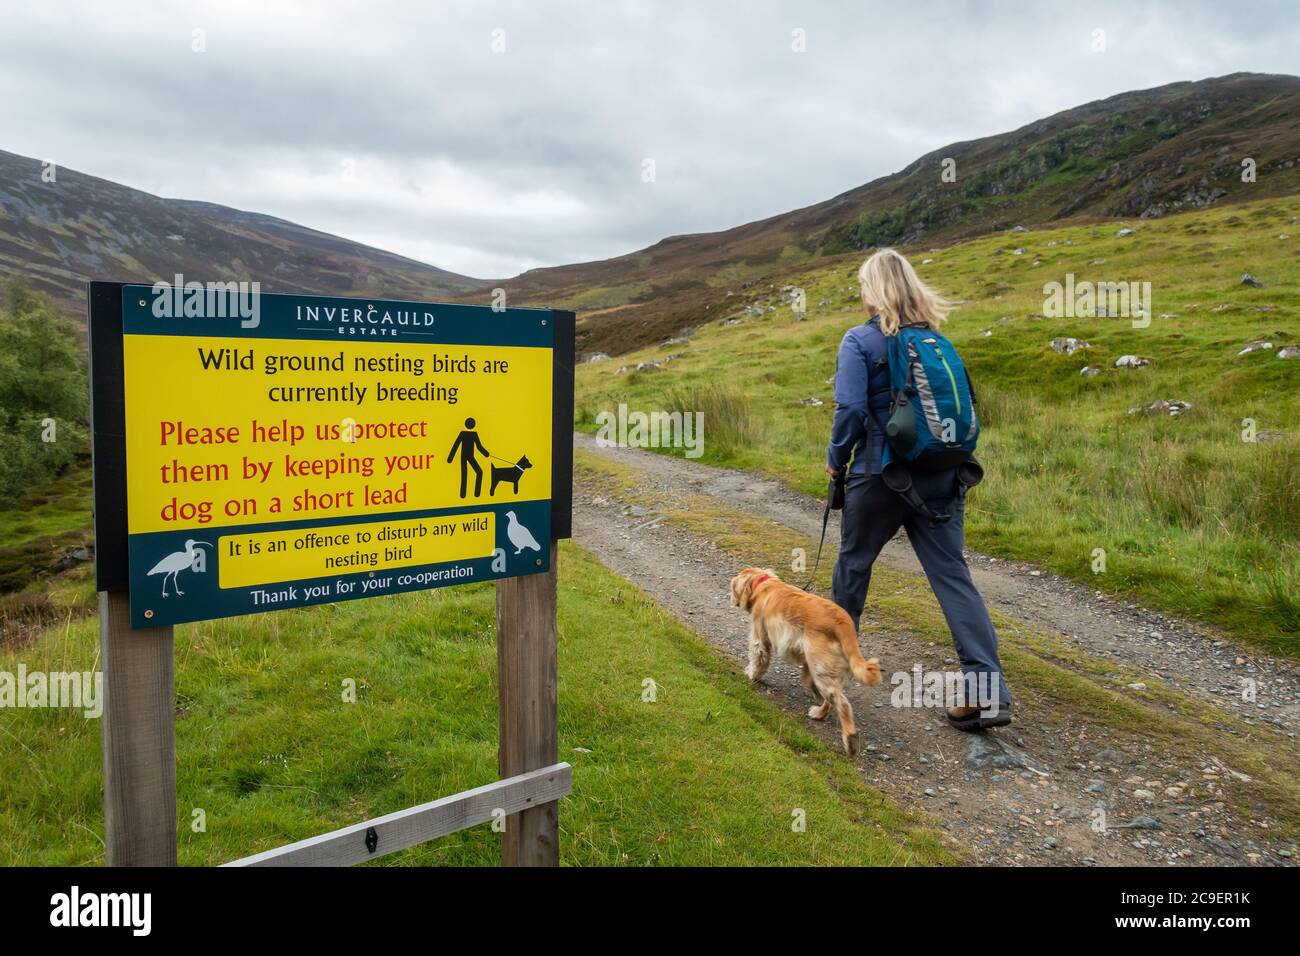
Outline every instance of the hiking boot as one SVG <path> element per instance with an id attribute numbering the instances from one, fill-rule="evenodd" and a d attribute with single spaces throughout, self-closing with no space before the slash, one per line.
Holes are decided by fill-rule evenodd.
<path id="1" fill-rule="evenodd" d="M 946 709 L 947 718 L 952 727 L 965 732 L 974 732 L 988 728 L 1004 726 L 1012 722 L 1012 704 L 1002 702 L 998 707 L 996 714 L 984 714 L 985 709 L 978 706 L 952 707 Z"/>

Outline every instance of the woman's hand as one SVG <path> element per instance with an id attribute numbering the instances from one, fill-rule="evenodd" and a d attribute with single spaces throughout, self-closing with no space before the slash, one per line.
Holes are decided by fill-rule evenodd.
<path id="1" fill-rule="evenodd" d="M 839 469 L 833 468 L 828 462 L 825 466 L 825 473 L 831 476 L 835 476 L 839 474 Z"/>

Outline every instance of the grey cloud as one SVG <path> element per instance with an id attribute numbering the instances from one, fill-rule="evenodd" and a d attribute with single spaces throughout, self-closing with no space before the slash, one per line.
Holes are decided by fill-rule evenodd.
<path id="1" fill-rule="evenodd" d="M 519 3 L 158 4 L 96 3 L 71 14 L 52 3 L 8 12 L 0 47 L 0 96 L 8 111 L 4 148 L 55 161 L 143 189 L 267 212 L 422 258 L 442 250 L 441 267 L 494 277 L 545 264 L 622 254 L 672 234 L 722 228 L 815 202 L 890 172 L 944 143 L 996 133 L 1080 103 L 1131 89 L 1243 70 L 1295 73 L 1299 27 L 1288 2 L 1225 5 L 1185 2 L 1072 4 L 856 3 Z M 206 30 L 207 52 L 191 53 L 191 30 Z M 1106 30 L 1107 53 L 1088 49 L 1093 29 Z M 791 52 L 792 29 L 806 30 L 807 53 Z M 657 182 L 641 182 L 641 161 L 656 161 Z M 505 29 L 506 53 L 490 50 L 495 28 Z M 344 160 L 352 160 L 357 179 L 338 180 Z"/>

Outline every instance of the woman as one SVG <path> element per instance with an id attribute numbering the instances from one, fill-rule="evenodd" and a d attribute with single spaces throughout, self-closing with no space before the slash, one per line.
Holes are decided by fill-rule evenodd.
<path id="1" fill-rule="evenodd" d="M 998 655 L 997 638 L 985 604 L 974 585 L 963 555 L 964 495 L 959 494 L 956 469 L 914 475 L 913 484 L 927 505 L 950 505 L 951 520 L 935 524 L 919 514 L 881 481 L 883 439 L 891 397 L 886 341 L 903 326 L 924 325 L 937 332 L 953 305 L 923 284 L 906 258 L 892 249 L 880 249 L 863 263 L 858 274 L 863 305 L 871 320 L 846 332 L 839 350 L 834 386 L 837 404 L 828 451 L 827 472 L 836 476 L 848 467 L 841 531 L 841 549 L 833 576 L 832 599 L 849 614 L 857 628 L 868 591 L 873 563 L 886 543 L 903 527 L 944 612 L 963 671 L 982 697 L 948 709 L 948 719 L 958 729 L 970 731 L 1011 723 L 1011 700 Z"/>

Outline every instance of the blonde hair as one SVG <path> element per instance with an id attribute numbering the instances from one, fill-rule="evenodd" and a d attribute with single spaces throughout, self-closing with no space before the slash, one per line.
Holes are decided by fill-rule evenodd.
<path id="1" fill-rule="evenodd" d="M 901 326 L 922 324 L 937 332 L 955 304 L 937 293 L 921 280 L 906 257 L 891 248 L 881 248 L 863 263 L 858 272 L 861 293 L 864 304 L 873 314 L 879 315 L 881 331 L 886 335 L 895 335 Z"/>

